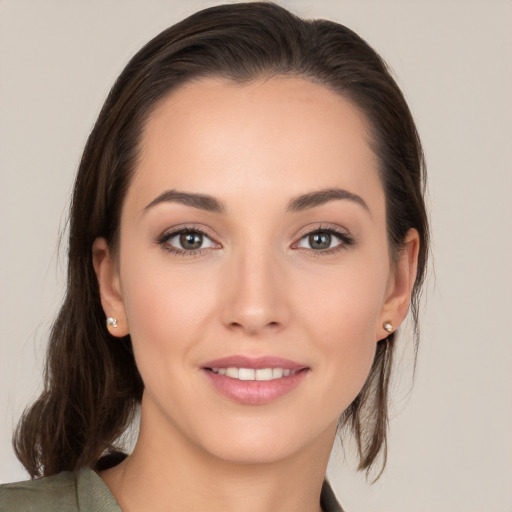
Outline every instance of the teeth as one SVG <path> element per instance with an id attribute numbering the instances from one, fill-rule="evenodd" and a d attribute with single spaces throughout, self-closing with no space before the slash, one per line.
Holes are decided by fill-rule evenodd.
<path id="1" fill-rule="evenodd" d="M 254 369 L 240 368 L 238 371 L 238 379 L 247 381 L 248 380 L 255 380 L 255 371 Z"/>
<path id="2" fill-rule="evenodd" d="M 211 368 L 212 372 L 227 376 L 228 377 L 245 381 L 267 381 L 295 375 L 296 370 L 285 369 L 281 368 L 264 368 L 260 369 L 242 368 L 231 367 L 227 368 Z"/>
<path id="3" fill-rule="evenodd" d="M 279 378 L 283 377 L 283 369 L 281 368 L 275 368 L 273 369 L 272 370 L 272 378 Z"/>
<path id="4" fill-rule="evenodd" d="M 226 376 L 237 379 L 239 378 L 239 372 L 238 368 L 235 368 L 231 367 L 226 369 Z"/>
<path id="5" fill-rule="evenodd" d="M 272 380 L 273 376 L 273 372 L 271 368 L 266 368 L 262 369 L 259 369 L 255 370 L 255 379 L 259 381 L 261 381 L 266 380 L 264 381 Z"/>

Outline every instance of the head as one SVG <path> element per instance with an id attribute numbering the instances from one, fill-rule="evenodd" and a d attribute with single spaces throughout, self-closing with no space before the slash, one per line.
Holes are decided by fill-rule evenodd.
<path id="1" fill-rule="evenodd" d="M 105 329 L 105 308 L 102 304 L 93 258 L 93 246 L 97 240 L 103 240 L 113 260 L 119 257 L 121 246 L 123 209 L 144 159 L 143 140 L 157 112 L 186 85 L 215 84 L 241 89 L 283 78 L 281 83 L 303 81 L 343 99 L 361 119 L 383 193 L 387 250 L 391 265 L 398 266 L 412 229 L 417 235 L 417 261 L 410 303 L 417 335 L 417 301 L 424 275 L 428 246 L 428 227 L 422 194 L 424 183 L 424 164 L 420 142 L 406 102 L 383 61 L 359 36 L 339 24 L 322 20 L 301 20 L 280 7 L 266 2 L 213 7 L 197 13 L 161 33 L 146 45 L 128 64 L 112 88 L 87 143 L 76 180 L 70 216 L 68 287 L 64 304 L 53 329 L 49 352 L 46 391 L 26 417 L 19 433 L 17 451 L 32 474 L 47 474 L 92 464 L 103 454 L 109 451 L 130 420 L 135 407 L 142 399 L 144 385 L 136 365 L 129 333 L 123 343 Z M 378 341 L 359 391 L 339 418 L 339 428 L 351 431 L 357 440 L 361 469 L 369 469 L 386 445 L 387 398 L 396 332 L 392 332 Z M 23 427 L 51 415 L 53 420 L 31 449 L 23 444 Z M 56 399 L 57 391 L 68 399 Z"/>

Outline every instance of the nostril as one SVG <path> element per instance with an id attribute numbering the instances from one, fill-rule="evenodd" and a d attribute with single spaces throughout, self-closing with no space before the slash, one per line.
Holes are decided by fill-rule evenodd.
<path id="1" fill-rule="evenodd" d="M 244 322 L 233 322 L 235 321 L 229 323 L 229 328 L 235 330 L 243 330 L 253 334 L 265 329 L 270 329 L 275 330 L 281 328 L 281 323 L 277 321 L 263 322 L 259 323 L 259 322 L 250 321 Z"/>

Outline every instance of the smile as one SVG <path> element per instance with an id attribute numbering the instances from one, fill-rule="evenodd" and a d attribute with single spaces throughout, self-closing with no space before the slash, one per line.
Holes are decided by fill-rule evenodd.
<path id="1" fill-rule="evenodd" d="M 273 356 L 251 357 L 240 355 L 234 355 L 206 362 L 201 365 L 202 372 L 216 392 L 232 401 L 245 405 L 261 405 L 269 403 L 291 393 L 303 383 L 311 369 L 307 364 Z"/>
<path id="2" fill-rule="evenodd" d="M 295 375 L 296 371 L 284 368 L 259 368 L 257 369 L 249 368 L 226 367 L 228 368 L 211 368 L 211 372 L 234 379 L 245 381 L 267 381 L 289 377 Z"/>

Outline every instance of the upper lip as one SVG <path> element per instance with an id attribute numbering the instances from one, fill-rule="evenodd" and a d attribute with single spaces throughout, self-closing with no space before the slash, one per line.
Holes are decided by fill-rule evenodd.
<path id="1" fill-rule="evenodd" d="M 231 367 L 242 368 L 260 369 L 265 368 L 280 368 L 294 370 L 300 370 L 308 367 L 309 366 L 284 358 L 271 356 L 253 357 L 238 355 L 234 355 L 209 361 L 201 365 L 204 368 L 227 368 Z"/>

